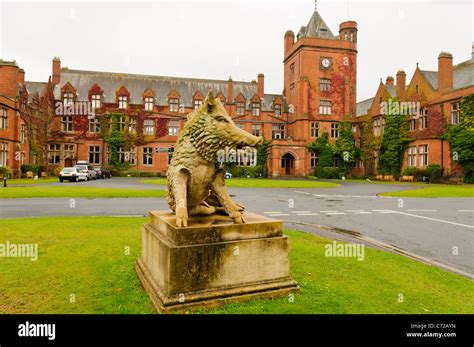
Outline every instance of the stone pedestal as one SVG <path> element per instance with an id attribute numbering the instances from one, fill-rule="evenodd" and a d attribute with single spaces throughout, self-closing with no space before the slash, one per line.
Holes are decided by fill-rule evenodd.
<path id="1" fill-rule="evenodd" d="M 241 301 L 253 298 L 285 296 L 300 289 L 290 277 L 289 250 L 288 238 L 282 234 L 283 225 L 281 221 L 249 213 L 244 214 L 247 224 L 235 224 L 228 216 L 191 217 L 186 228 L 176 228 L 174 213 L 150 211 L 150 223 L 142 225 L 142 255 L 136 263 L 136 270 L 145 289 L 159 312 L 183 311 L 204 306 L 219 306 L 232 301 Z"/>

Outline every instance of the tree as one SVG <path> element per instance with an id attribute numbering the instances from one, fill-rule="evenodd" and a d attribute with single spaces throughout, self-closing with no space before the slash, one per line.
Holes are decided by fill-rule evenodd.
<path id="1" fill-rule="evenodd" d="M 461 99 L 461 115 L 459 124 L 449 126 L 444 138 L 450 143 L 453 160 L 457 161 L 464 171 L 464 179 L 466 183 L 470 183 L 474 182 L 474 93 Z"/>
<path id="2" fill-rule="evenodd" d="M 263 139 L 262 144 L 259 145 L 257 149 L 257 166 L 262 168 L 261 169 L 261 173 L 262 177 L 267 177 L 268 175 L 268 149 L 270 142 L 265 139 L 265 137 L 263 137 Z"/>
<path id="3" fill-rule="evenodd" d="M 334 149 L 334 153 L 339 159 L 339 166 L 346 174 L 351 169 L 356 161 L 360 156 L 360 149 L 355 145 L 353 136 L 352 131 L 352 124 L 346 121 L 339 124 L 339 136 L 335 143 Z"/>
<path id="4" fill-rule="evenodd" d="M 399 113 L 387 113 L 385 119 L 385 128 L 380 147 L 379 173 L 388 175 L 399 176 L 401 171 L 404 154 L 407 147 L 411 140 L 408 134 L 408 127 L 407 116 L 403 115 Z"/>
<path id="5" fill-rule="evenodd" d="M 334 155 L 334 150 L 333 146 L 329 142 L 329 136 L 326 130 L 323 134 L 311 143 L 307 145 L 307 149 L 311 152 L 316 153 L 318 157 L 316 172 L 316 175 L 321 176 L 322 171 L 326 167 L 333 167 Z"/>

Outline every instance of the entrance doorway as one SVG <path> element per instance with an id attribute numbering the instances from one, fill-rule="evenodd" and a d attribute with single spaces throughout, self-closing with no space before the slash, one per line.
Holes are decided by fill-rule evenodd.
<path id="1" fill-rule="evenodd" d="M 282 170 L 285 175 L 294 175 L 294 167 L 295 159 L 293 155 L 289 153 L 286 153 L 286 154 L 282 156 L 281 163 Z"/>

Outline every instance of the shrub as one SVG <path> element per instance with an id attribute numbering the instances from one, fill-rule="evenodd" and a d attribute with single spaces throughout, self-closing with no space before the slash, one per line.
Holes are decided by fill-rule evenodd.
<path id="1" fill-rule="evenodd" d="M 247 177 L 254 178 L 263 177 L 263 167 L 261 166 L 236 166 L 229 170 L 229 172 L 235 177 Z"/>
<path id="2" fill-rule="evenodd" d="M 316 176 L 320 178 L 331 179 L 333 179 L 340 178 L 339 173 L 340 175 L 341 170 L 337 167 L 324 167 L 322 168 L 318 168 L 316 171 Z"/>
<path id="3" fill-rule="evenodd" d="M 106 168 L 110 171 L 111 175 L 116 177 L 121 176 L 120 171 L 115 168 L 116 167 L 109 166 Z"/>
<path id="4" fill-rule="evenodd" d="M 0 167 L 0 175 L 1 177 L 5 177 L 6 176 L 7 178 L 11 177 L 11 172 L 9 168 L 7 167 Z"/>
<path id="5" fill-rule="evenodd" d="M 443 169 L 437 164 L 431 164 L 426 167 L 426 172 L 429 178 L 429 181 L 432 183 L 438 183 L 442 181 L 443 175 Z"/>
<path id="6" fill-rule="evenodd" d="M 40 170 L 40 166 L 36 164 L 25 164 L 21 165 L 21 172 L 25 174 L 27 173 L 25 172 L 31 171 L 35 174 L 38 175 Z"/>
<path id="7" fill-rule="evenodd" d="M 417 171 L 417 168 L 415 167 L 408 167 L 403 171 L 403 175 L 408 176 L 415 176 Z"/>

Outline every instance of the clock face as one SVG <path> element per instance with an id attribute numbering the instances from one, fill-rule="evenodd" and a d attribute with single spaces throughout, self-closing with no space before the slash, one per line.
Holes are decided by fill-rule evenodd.
<path id="1" fill-rule="evenodd" d="M 321 65 L 325 68 L 329 68 L 331 64 L 331 62 L 328 58 L 324 58 L 323 60 L 322 58 Z"/>

